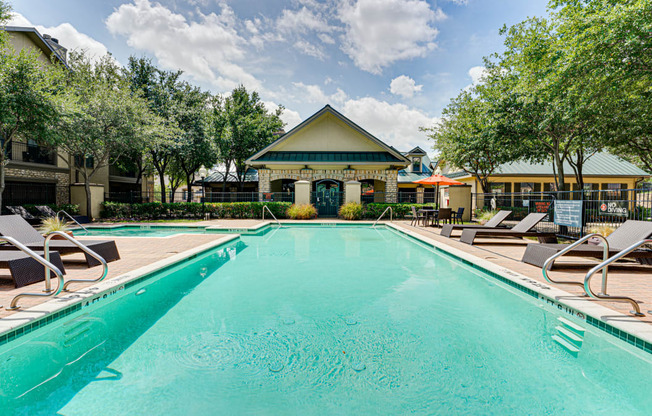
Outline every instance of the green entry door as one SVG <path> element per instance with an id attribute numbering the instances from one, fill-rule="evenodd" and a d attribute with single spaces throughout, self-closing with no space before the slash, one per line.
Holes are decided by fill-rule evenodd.
<path id="1" fill-rule="evenodd" d="M 329 180 L 323 180 L 316 184 L 316 190 L 312 196 L 313 203 L 317 209 L 319 217 L 336 217 L 342 200 L 342 194 L 340 185 L 337 181 Z"/>

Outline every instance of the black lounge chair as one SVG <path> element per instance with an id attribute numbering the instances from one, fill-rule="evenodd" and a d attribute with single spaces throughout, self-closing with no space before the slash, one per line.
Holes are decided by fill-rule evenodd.
<path id="1" fill-rule="evenodd" d="M 531 213 L 522 220 L 511 229 L 464 229 L 459 241 L 473 245 L 476 237 L 485 237 L 489 238 L 498 237 L 536 237 L 541 243 L 557 242 L 556 234 L 552 232 L 544 232 L 532 231 L 532 229 L 548 215 L 545 213 Z"/>
<path id="2" fill-rule="evenodd" d="M 45 270 L 43 265 L 22 251 L 0 251 L 0 268 L 9 268 L 14 283 L 16 289 L 27 285 L 45 280 Z M 65 270 L 60 256 L 58 252 L 50 252 L 50 262 L 60 270 L 65 275 Z M 44 253 L 36 250 L 36 254 L 43 257 Z M 54 273 L 50 273 L 52 277 L 55 277 Z"/>
<path id="3" fill-rule="evenodd" d="M 606 238 L 609 244 L 609 257 L 613 256 L 628 247 L 640 241 L 650 237 L 652 234 L 652 222 L 644 221 L 628 220 Z M 542 268 L 548 258 L 568 247 L 566 244 L 529 244 L 523 256 L 522 261 Z M 602 245 L 594 245 L 584 244 L 578 246 L 570 251 L 568 255 L 572 256 L 602 259 L 604 254 L 604 249 Z M 652 265 L 652 250 L 639 249 L 630 253 L 626 257 L 635 259 L 641 264 Z"/>
<path id="4" fill-rule="evenodd" d="M 512 211 L 505 210 L 501 210 L 492 217 L 485 225 L 475 224 L 444 224 L 440 235 L 446 237 L 450 238 L 454 230 L 477 229 L 497 229 L 502 222 L 510 215 L 511 215 Z"/>
<path id="5" fill-rule="evenodd" d="M 17 215 L 21 217 L 31 225 L 37 225 L 41 223 L 41 220 L 37 217 L 28 212 L 24 207 L 20 206 L 6 206 L 7 210 L 11 212 L 12 214 Z"/>
<path id="6" fill-rule="evenodd" d="M 42 218 L 46 218 L 57 217 L 57 213 L 50 207 L 45 205 L 41 205 L 33 207 L 39 212 L 39 213 Z"/>
<path id="7" fill-rule="evenodd" d="M 33 250 L 43 250 L 45 239 L 42 235 L 18 215 L 5 215 L 0 217 L 0 235 L 11 236 L 28 247 Z M 108 262 L 119 260 L 120 258 L 115 242 L 112 240 L 84 240 L 83 244 L 101 256 Z M 87 265 L 90 267 L 102 264 L 71 242 L 66 240 L 50 240 L 50 249 L 57 252 L 61 255 L 83 252 L 85 256 Z M 12 245 L 5 244 L 0 246 L 0 249 L 7 250 L 16 249 Z"/>

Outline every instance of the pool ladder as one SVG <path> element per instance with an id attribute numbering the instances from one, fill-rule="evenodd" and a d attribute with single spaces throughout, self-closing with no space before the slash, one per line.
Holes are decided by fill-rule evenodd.
<path id="1" fill-rule="evenodd" d="M 61 210 L 56 213 L 56 217 L 58 218 L 60 214 L 64 214 L 66 216 L 71 220 L 78 226 L 85 231 L 86 235 L 88 233 L 88 229 L 79 222 L 67 212 L 65 210 Z"/>
<path id="2" fill-rule="evenodd" d="M 621 302 L 629 302 L 632 306 L 634 310 L 629 312 L 636 316 L 645 316 L 641 311 L 637 301 L 629 297 L 623 296 L 612 296 L 607 294 L 608 270 L 608 266 L 612 263 L 624 257 L 628 254 L 646 244 L 652 244 L 652 239 L 648 239 L 642 240 L 621 251 L 613 256 L 609 257 L 609 244 L 606 238 L 602 235 L 593 233 L 585 236 L 549 258 L 544 263 L 542 270 L 543 276 L 548 282 L 556 284 L 562 284 L 579 286 L 584 290 L 585 294 L 594 299 Z M 603 248 L 603 261 L 591 269 L 586 275 L 583 282 L 567 281 L 556 281 L 550 278 L 548 273 L 556 259 L 573 250 L 572 249 L 593 237 L 602 240 Z M 601 293 L 594 293 L 590 286 L 590 282 L 593 276 L 600 271 L 602 271 Z"/>
<path id="3" fill-rule="evenodd" d="M 21 308 L 17 304 L 19 299 L 26 297 L 54 297 L 62 291 L 67 291 L 67 286 L 74 282 L 94 283 L 104 280 L 108 273 L 108 265 L 104 258 L 69 235 L 60 231 L 55 231 L 48 234 L 44 242 L 44 257 L 40 256 L 18 241 L 10 237 L 0 236 L 0 241 L 6 241 L 25 253 L 44 266 L 45 272 L 45 288 L 42 293 L 20 293 L 13 298 L 7 310 L 15 310 Z M 49 261 L 50 241 L 55 235 L 63 238 L 71 242 L 83 251 L 100 262 L 103 267 L 102 275 L 95 279 L 71 279 L 65 282 L 61 271 Z M 58 281 L 57 290 L 52 290 L 50 274 L 53 273 L 57 276 Z"/>
<path id="4" fill-rule="evenodd" d="M 390 213 L 390 222 L 392 221 L 393 215 L 393 210 L 391 206 L 388 206 L 383 212 L 377 219 L 374 223 L 373 226 L 374 228 L 377 224 L 383 217 L 387 212 L 388 210 Z"/>
<path id="5" fill-rule="evenodd" d="M 281 224 L 280 222 L 275 216 L 272 212 L 267 205 L 263 205 L 262 216 L 263 221 L 265 218 L 265 211 L 269 212 L 269 213 L 278 225 L 281 226 Z"/>

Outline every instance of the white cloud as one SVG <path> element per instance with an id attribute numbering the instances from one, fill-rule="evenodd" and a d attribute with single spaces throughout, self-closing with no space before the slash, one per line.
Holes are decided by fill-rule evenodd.
<path id="1" fill-rule="evenodd" d="M 323 106 L 330 103 L 337 105 L 341 105 L 344 101 L 348 99 L 348 96 L 342 89 L 338 88 L 334 94 L 329 95 L 325 93 L 319 85 L 310 85 L 299 82 L 292 83 L 298 89 L 298 95 L 301 99 L 310 103 L 315 103 Z"/>
<path id="2" fill-rule="evenodd" d="M 312 11 L 306 7 L 302 7 L 299 11 L 295 11 L 284 9 L 281 15 L 276 22 L 276 26 L 279 31 L 283 33 L 294 34 L 304 34 L 310 32 L 331 32 L 333 29 L 328 23 L 326 19 L 319 14 Z"/>
<path id="3" fill-rule="evenodd" d="M 433 23 L 446 17 L 440 8 L 433 10 L 425 0 L 357 0 L 353 4 L 351 0 L 343 0 L 339 13 L 339 18 L 346 26 L 345 33 L 342 37 L 342 49 L 354 62 L 361 69 L 376 74 L 381 73 L 383 68 L 398 60 L 410 59 L 423 56 L 436 47 L 434 40 L 438 33 Z"/>
<path id="4" fill-rule="evenodd" d="M 69 50 L 82 50 L 86 51 L 88 55 L 96 59 L 105 55 L 108 51 L 105 45 L 85 34 L 78 31 L 69 23 L 63 23 L 57 26 L 47 27 L 40 25 L 33 25 L 29 20 L 19 13 L 14 12 L 8 24 L 10 26 L 21 26 L 34 27 L 42 34 L 48 34 L 59 40 L 60 44 Z"/>
<path id="5" fill-rule="evenodd" d="M 297 125 L 301 123 L 302 119 L 299 113 L 296 111 L 285 108 L 281 115 L 281 119 L 285 124 L 284 129 L 286 132 L 293 128 Z M 262 102 L 269 111 L 274 111 L 278 108 L 278 104 L 271 101 Z"/>
<path id="6" fill-rule="evenodd" d="M 420 92 L 422 89 L 423 85 L 416 85 L 415 81 L 407 75 L 402 75 L 398 77 L 393 79 L 390 84 L 390 89 L 391 93 L 395 95 L 399 95 L 405 98 L 410 98 L 414 96 L 414 94 Z"/>
<path id="7" fill-rule="evenodd" d="M 133 3 L 122 4 L 106 19 L 106 25 L 111 33 L 125 36 L 130 47 L 151 53 L 155 56 L 162 67 L 170 69 L 181 69 L 198 80 L 207 81 L 223 90 L 229 90 L 241 83 L 249 88 L 262 90 L 261 83 L 238 63 L 245 60 L 245 50 L 246 40 L 240 36 L 235 28 L 237 21 L 232 9 L 222 2 L 220 14 L 212 13 L 205 15 L 198 12 L 197 21 L 190 21 L 180 14 L 176 14 L 159 3 L 152 3 L 148 0 L 133 0 Z"/>
<path id="8" fill-rule="evenodd" d="M 428 152 L 432 147 L 425 134 L 418 129 L 422 127 L 429 127 L 438 122 L 438 118 L 431 117 L 419 109 L 409 107 L 403 104 L 393 104 L 370 97 L 365 97 L 360 99 L 347 101 L 343 108 L 343 114 L 380 139 L 400 150 L 407 151 L 418 145 Z"/>
<path id="9" fill-rule="evenodd" d="M 300 52 L 306 55 L 311 56 L 323 61 L 326 56 L 324 52 L 318 46 L 314 45 L 307 41 L 303 40 L 298 40 L 300 41 L 295 42 L 294 47 Z"/>
<path id="10" fill-rule="evenodd" d="M 334 44 L 335 42 L 335 40 L 330 36 L 324 33 L 320 33 L 319 35 L 318 33 L 318 37 L 323 43 L 328 44 Z"/>
<path id="11" fill-rule="evenodd" d="M 471 79 L 471 83 L 464 88 L 465 92 L 469 90 L 476 85 L 477 85 L 483 81 L 483 78 L 486 74 L 486 68 L 483 66 L 476 66 L 469 69 L 468 74 Z"/>

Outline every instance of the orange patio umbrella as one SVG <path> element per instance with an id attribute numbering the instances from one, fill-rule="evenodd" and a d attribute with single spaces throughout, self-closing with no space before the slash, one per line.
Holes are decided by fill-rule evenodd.
<path id="1" fill-rule="evenodd" d="M 436 186 L 436 203 L 437 209 L 439 206 L 439 185 L 463 185 L 463 183 L 449 178 L 445 176 L 437 174 L 430 175 L 430 177 L 414 181 L 412 182 L 419 184 Z"/>

